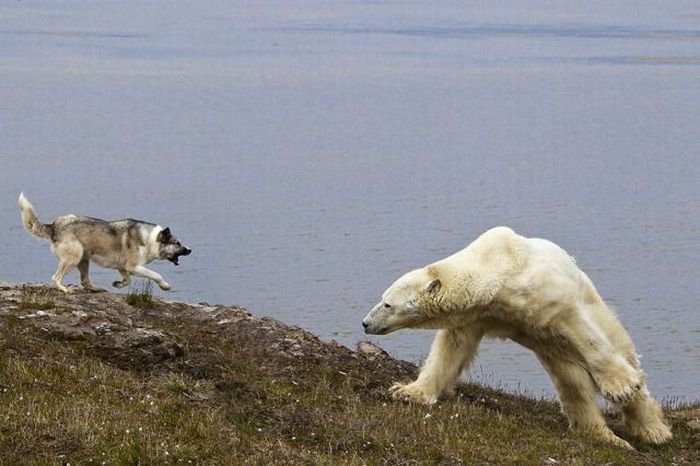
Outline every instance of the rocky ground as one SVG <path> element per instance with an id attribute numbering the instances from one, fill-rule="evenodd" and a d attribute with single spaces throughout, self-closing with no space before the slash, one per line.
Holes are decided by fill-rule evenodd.
<path id="1" fill-rule="evenodd" d="M 174 369 L 196 372 L 196 363 L 190 358 L 198 353 L 191 348 L 198 343 L 187 339 L 177 330 L 188 326 L 193 333 L 226 334 L 228 338 L 251 341 L 251 345 L 275 355 L 288 358 L 323 361 L 340 367 L 346 364 L 379 360 L 391 365 L 391 376 L 409 376 L 415 372 L 415 365 L 391 359 L 383 350 L 367 342 L 360 342 L 355 352 L 333 342 L 327 343 L 301 328 L 288 326 L 272 318 L 255 316 L 245 309 L 233 306 L 211 305 L 205 303 L 189 304 L 152 299 L 152 304 L 137 303 L 130 305 L 124 295 L 103 292 L 91 293 L 73 287 L 71 293 L 64 294 L 43 285 L 17 285 L 0 283 L 0 325 L 18 326 L 47 340 L 79 343 L 94 357 L 122 369 L 140 371 Z"/>
<path id="2" fill-rule="evenodd" d="M 243 463 L 304 464 L 700 464 L 700 410 L 698 405 L 668 410 L 677 437 L 670 445 L 658 447 L 636 444 L 638 452 L 623 451 L 568 432 L 565 420 L 551 401 L 533 400 L 468 384 L 459 386 L 456 396 L 432 407 L 409 405 L 388 399 L 386 390 L 393 382 L 410 380 L 417 372 L 415 365 L 394 359 L 372 344 L 360 343 L 353 351 L 334 342 L 324 342 L 308 332 L 236 307 L 168 302 L 142 294 L 89 293 L 76 289 L 65 295 L 45 285 L 0 283 L 0 426 L 0 464 L 239 464 Z M 618 418 L 611 414 L 611 425 L 625 437 Z"/>

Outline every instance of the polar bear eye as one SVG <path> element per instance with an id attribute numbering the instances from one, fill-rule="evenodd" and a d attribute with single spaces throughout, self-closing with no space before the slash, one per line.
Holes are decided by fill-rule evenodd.
<path id="1" fill-rule="evenodd" d="M 384 303 L 384 308 L 391 308 L 391 305 L 388 303 Z"/>

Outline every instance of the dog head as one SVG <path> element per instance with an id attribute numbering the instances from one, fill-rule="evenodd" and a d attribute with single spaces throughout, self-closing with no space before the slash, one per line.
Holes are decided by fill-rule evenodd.
<path id="1" fill-rule="evenodd" d="M 159 258 L 163 260 L 168 260 L 177 266 L 179 263 L 179 257 L 189 255 L 192 251 L 192 250 L 184 246 L 177 237 L 171 234 L 169 227 L 166 227 L 158 233 L 157 240 L 159 247 Z"/>

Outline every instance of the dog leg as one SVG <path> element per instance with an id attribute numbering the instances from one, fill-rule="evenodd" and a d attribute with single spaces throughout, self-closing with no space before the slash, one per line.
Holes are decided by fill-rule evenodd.
<path id="1" fill-rule="evenodd" d="M 76 241 L 68 241 L 55 245 L 52 244 L 52 251 L 57 258 L 59 262 L 58 268 L 52 278 L 52 281 L 56 287 L 64 293 L 68 293 L 70 290 L 61 283 L 64 276 L 80 263 L 83 256 L 83 249 L 81 244 Z"/>
<path id="2" fill-rule="evenodd" d="M 105 290 L 94 286 L 91 282 L 89 276 L 89 259 L 84 258 L 79 262 L 77 267 L 79 271 L 81 284 L 84 289 L 88 291 L 95 292 L 103 292 L 107 290 Z"/>
<path id="3" fill-rule="evenodd" d="M 149 279 L 157 283 L 161 289 L 166 291 L 171 289 L 171 285 L 166 282 L 160 274 L 145 267 L 139 265 L 134 268 L 131 272 L 133 274 L 143 278 Z"/>
<path id="4" fill-rule="evenodd" d="M 56 272 L 52 277 L 52 281 L 57 288 L 61 291 L 65 293 L 70 293 L 69 289 L 61 283 L 63 278 L 75 265 L 75 264 L 65 261 L 61 261 Z"/>
<path id="5" fill-rule="evenodd" d="M 116 288 L 123 288 L 127 286 L 131 283 L 131 279 L 130 275 L 126 270 L 120 269 L 118 270 L 122 277 L 122 280 L 113 281 L 112 286 Z"/>

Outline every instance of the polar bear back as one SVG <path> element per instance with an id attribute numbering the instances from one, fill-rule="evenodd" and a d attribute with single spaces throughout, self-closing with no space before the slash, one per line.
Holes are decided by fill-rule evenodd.
<path id="1" fill-rule="evenodd" d="M 453 307 L 453 311 L 472 309 L 470 320 L 480 314 L 501 318 L 516 328 L 544 329 L 555 322 L 572 322 L 578 319 L 586 319 L 610 339 L 617 342 L 632 363 L 636 365 L 636 354 L 631 341 L 611 309 L 605 304 L 589 277 L 578 267 L 574 258 L 558 245 L 546 239 L 524 237 L 505 227 L 497 227 L 487 231 L 463 250 L 429 266 L 433 274 L 438 274 L 446 282 L 445 293 L 442 303 L 446 308 Z"/>
<path id="2" fill-rule="evenodd" d="M 426 267 L 434 276 L 439 276 L 445 287 L 448 296 L 445 302 L 460 307 L 467 307 L 485 305 L 491 303 L 494 297 L 502 288 L 504 284 L 522 268 L 527 256 L 526 238 L 518 235 L 509 228 L 505 227 L 498 227 L 488 230 L 462 250 Z"/>
<path id="3" fill-rule="evenodd" d="M 487 231 L 462 250 L 428 266 L 432 273 L 440 276 L 450 296 L 442 302 L 463 308 L 498 305 L 509 309 L 515 318 L 519 312 L 538 312 L 544 314 L 541 318 L 546 319 L 563 308 L 576 308 L 578 301 L 596 305 L 602 301 L 591 281 L 577 266 L 574 259 L 562 248 L 549 240 L 538 238 L 528 238 L 517 234 L 508 227 L 496 227 Z"/>

